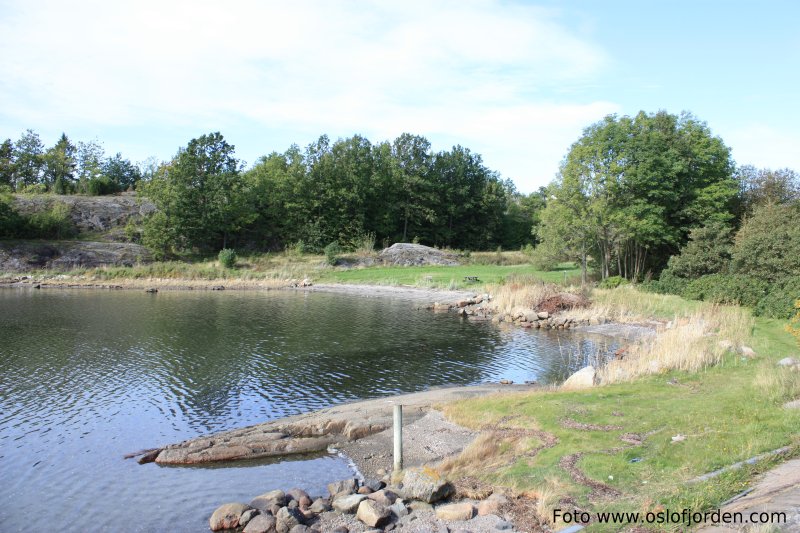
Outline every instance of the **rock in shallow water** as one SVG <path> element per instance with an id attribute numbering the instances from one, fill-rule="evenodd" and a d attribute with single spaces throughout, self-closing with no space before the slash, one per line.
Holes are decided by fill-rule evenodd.
<path id="1" fill-rule="evenodd" d="M 229 503 L 221 506 L 214 511 L 209 521 L 211 531 L 219 531 L 225 529 L 232 529 L 238 527 L 240 518 L 245 511 L 251 509 L 250 506 L 240 503 Z"/>

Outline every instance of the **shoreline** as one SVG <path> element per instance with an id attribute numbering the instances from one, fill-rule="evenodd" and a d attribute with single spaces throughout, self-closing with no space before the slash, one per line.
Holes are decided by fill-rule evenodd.
<path id="1" fill-rule="evenodd" d="M 139 457 L 138 462 L 142 464 L 153 462 L 163 465 L 193 465 L 217 462 L 288 456 L 327 451 L 331 448 L 345 453 L 363 474 L 377 475 L 379 469 L 389 473 L 392 459 L 391 446 L 392 412 L 394 405 L 403 404 L 404 431 L 409 427 L 408 450 L 404 453 L 408 466 L 421 465 L 459 452 L 474 438 L 460 438 L 458 447 L 441 443 L 436 446 L 440 453 L 433 452 L 429 439 L 441 440 L 441 428 L 453 435 L 470 431 L 435 415 L 428 417 L 440 405 L 454 401 L 496 394 L 534 391 L 545 387 L 534 384 L 522 385 L 482 384 L 429 389 L 425 391 L 359 400 L 241 428 L 219 432 L 131 454 L 125 458 Z M 387 448 L 382 455 L 373 446 Z"/>

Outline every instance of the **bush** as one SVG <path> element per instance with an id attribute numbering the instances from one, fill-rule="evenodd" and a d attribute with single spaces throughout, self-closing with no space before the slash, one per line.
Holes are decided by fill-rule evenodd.
<path id="1" fill-rule="evenodd" d="M 24 230 L 25 225 L 25 221 L 16 211 L 13 207 L 13 200 L 9 197 L 0 196 L 0 238 L 18 238 Z"/>
<path id="2" fill-rule="evenodd" d="M 771 282 L 794 276 L 800 276 L 800 204 L 795 205 L 769 205 L 756 208 L 752 216 L 746 220 L 736 236 L 733 254 L 733 270 Z"/>
<path id="3" fill-rule="evenodd" d="M 676 276 L 672 270 L 668 269 L 661 272 L 659 279 L 643 283 L 640 287 L 646 291 L 661 294 L 683 295 L 689 280 Z"/>
<path id="4" fill-rule="evenodd" d="M 54 202 L 48 210 L 37 212 L 31 215 L 28 220 L 28 235 L 33 238 L 52 239 L 65 239 L 73 237 L 77 234 L 77 230 L 72 221 L 70 214 L 71 210 L 69 206 L 62 202 Z"/>
<path id="5" fill-rule="evenodd" d="M 719 223 L 712 223 L 707 226 L 693 229 L 690 233 L 689 241 L 677 256 L 673 256 L 669 259 L 668 268 L 678 277 L 694 279 L 704 275 L 726 272 L 730 263 L 732 246 L 731 228 Z"/>
<path id="6" fill-rule="evenodd" d="M 237 259 L 237 255 L 234 249 L 223 248 L 218 255 L 218 259 L 221 265 L 226 268 L 232 268 L 235 266 Z"/>
<path id="7" fill-rule="evenodd" d="M 629 284 L 628 280 L 620 276 L 611 276 L 600 282 L 598 286 L 603 289 L 613 289 L 625 284 Z"/>
<path id="8" fill-rule="evenodd" d="M 781 279 L 769 288 L 769 292 L 758 302 L 754 309 L 754 314 L 758 316 L 764 316 L 772 318 L 787 319 L 792 317 L 794 309 L 794 302 L 800 298 L 800 276 Z"/>
<path id="9" fill-rule="evenodd" d="M 751 276 L 743 275 L 710 274 L 689 282 L 681 295 L 686 298 L 707 301 L 716 303 L 740 305 L 754 308 L 762 298 L 766 297 L 770 284 Z"/>
<path id="10" fill-rule="evenodd" d="M 86 184 L 86 188 L 87 194 L 95 196 L 102 195 L 107 195 L 115 193 L 119 191 L 118 185 L 106 176 L 101 176 L 89 179 Z"/>
<path id="11" fill-rule="evenodd" d="M 337 257 L 342 251 L 341 247 L 337 241 L 333 241 L 327 245 L 324 249 L 325 258 L 327 263 L 332 266 L 336 264 L 338 257 Z"/>

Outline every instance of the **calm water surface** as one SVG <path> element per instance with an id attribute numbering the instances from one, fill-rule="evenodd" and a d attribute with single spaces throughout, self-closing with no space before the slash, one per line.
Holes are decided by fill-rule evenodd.
<path id="1" fill-rule="evenodd" d="M 244 501 L 273 488 L 301 487 L 320 495 L 329 481 L 352 475 L 344 459 L 330 455 L 295 461 L 241 463 L 212 467 L 159 467 L 121 459 L 126 453 L 361 398 L 415 391 L 447 384 L 472 384 L 502 379 L 552 381 L 583 365 L 583 355 L 606 349 L 602 340 L 568 332 L 562 334 L 516 329 L 503 330 L 490 324 L 464 322 L 452 315 L 415 310 L 412 302 L 396 299 L 299 292 L 162 292 L 154 295 L 136 292 L 0 290 L 0 531 L 207 531 L 207 518 L 216 506 L 227 501 Z"/>

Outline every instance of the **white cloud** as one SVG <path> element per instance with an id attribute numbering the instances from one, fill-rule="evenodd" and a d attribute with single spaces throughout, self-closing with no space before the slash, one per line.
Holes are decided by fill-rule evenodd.
<path id="1" fill-rule="evenodd" d="M 221 130 L 233 138 L 239 121 L 263 123 L 265 129 L 285 132 L 287 146 L 298 134 L 363 133 L 378 141 L 408 131 L 428 136 L 431 140 L 465 145 L 483 154 L 489 166 L 515 179 L 523 191 L 550 180 L 564 152 L 583 127 L 618 108 L 609 102 L 560 103 L 543 98 L 561 85 L 591 81 L 609 62 L 601 50 L 560 26 L 555 13 L 521 4 L 492 1 L 263 2 L 258 0 L 231 2 L 146 0 L 137 2 L 100 2 L 23 1 L 6 3 L 0 23 L 0 107 L 5 118 L 34 129 L 45 127 L 68 131 L 73 126 L 161 128 L 179 125 Z"/>

